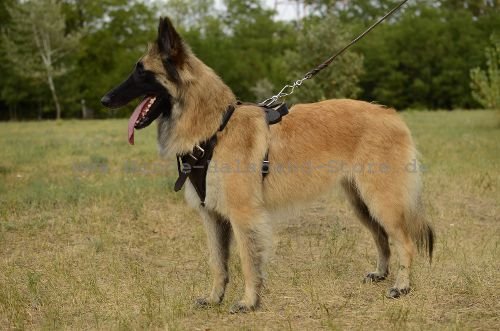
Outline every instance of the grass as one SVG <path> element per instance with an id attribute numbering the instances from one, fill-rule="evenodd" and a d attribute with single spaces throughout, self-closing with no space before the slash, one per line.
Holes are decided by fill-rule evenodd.
<path id="1" fill-rule="evenodd" d="M 206 262 L 205 236 L 198 217 L 185 206 L 181 195 L 172 191 L 176 171 L 173 160 L 161 161 L 156 152 L 155 132 L 153 128 L 137 133 L 134 148 L 126 144 L 126 124 L 125 120 L 0 123 L 0 143 L 2 150 L 0 161 L 0 329 L 163 329 L 174 330 L 257 329 L 296 330 L 331 329 L 496 329 L 500 324 L 500 189 L 500 130 L 493 112 L 457 112 L 410 112 L 404 114 L 418 144 L 426 170 L 424 176 L 426 206 L 438 234 L 433 265 L 420 256 L 415 263 L 413 278 L 414 290 L 401 300 L 387 300 L 383 294 L 394 279 L 378 284 L 361 284 L 362 276 L 374 267 L 376 257 L 372 240 L 355 218 L 340 191 L 324 198 L 287 222 L 279 221 L 275 235 L 275 253 L 267 268 L 268 278 L 261 310 L 245 315 L 228 315 L 227 310 L 242 292 L 242 279 L 237 254 L 233 254 L 230 267 L 232 277 L 224 305 L 208 310 L 195 310 L 193 300 L 209 288 L 210 277 Z"/>

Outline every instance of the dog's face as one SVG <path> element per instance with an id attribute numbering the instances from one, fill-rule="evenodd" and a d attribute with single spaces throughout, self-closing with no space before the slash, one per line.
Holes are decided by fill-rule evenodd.
<path id="1" fill-rule="evenodd" d="M 158 30 L 158 36 L 156 42 L 150 45 L 147 52 L 136 64 L 133 71 L 127 79 L 107 93 L 100 101 L 104 106 L 110 108 L 119 108 L 138 98 L 143 98 L 131 116 L 129 122 L 129 143 L 134 144 L 134 129 L 141 129 L 146 127 L 162 115 L 166 120 L 170 117 L 173 105 L 177 97 L 177 93 L 181 80 L 178 69 L 183 67 L 186 57 L 186 49 L 181 38 L 173 27 L 171 21 L 167 18 L 160 18 Z"/>

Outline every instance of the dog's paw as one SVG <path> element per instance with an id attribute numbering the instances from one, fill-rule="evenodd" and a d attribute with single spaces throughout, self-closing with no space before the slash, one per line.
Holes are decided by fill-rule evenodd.
<path id="1" fill-rule="evenodd" d="M 200 308 L 200 309 L 218 305 L 221 303 L 221 300 L 212 300 L 209 298 L 205 297 L 201 297 L 196 299 L 194 304 L 196 308 Z"/>
<path id="2" fill-rule="evenodd" d="M 379 282 L 385 280 L 387 275 L 386 274 L 382 274 L 378 272 L 370 272 L 364 277 L 363 282 L 366 283 L 370 283 Z"/>
<path id="3" fill-rule="evenodd" d="M 389 289 L 386 295 L 387 298 L 395 299 L 407 294 L 410 292 L 410 288 L 409 287 L 403 288 L 396 288 L 394 287 Z"/>
<path id="4" fill-rule="evenodd" d="M 232 305 L 229 311 L 229 313 L 233 314 L 240 313 L 247 313 L 255 310 L 256 306 L 254 305 L 251 306 L 244 303 L 240 301 Z"/>

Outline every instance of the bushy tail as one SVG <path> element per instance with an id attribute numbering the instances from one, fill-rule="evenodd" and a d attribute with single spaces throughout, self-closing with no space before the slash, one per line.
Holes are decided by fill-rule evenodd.
<path id="1" fill-rule="evenodd" d="M 435 233 L 431 225 L 427 222 L 425 210 L 421 197 L 420 187 L 417 183 L 414 187 L 415 192 L 411 195 L 413 198 L 405 212 L 405 220 L 407 229 L 412 239 L 417 246 L 419 252 L 427 253 L 427 254 L 431 263 L 432 261 L 435 239 Z M 417 178 L 415 179 L 419 181 L 421 179 Z"/>

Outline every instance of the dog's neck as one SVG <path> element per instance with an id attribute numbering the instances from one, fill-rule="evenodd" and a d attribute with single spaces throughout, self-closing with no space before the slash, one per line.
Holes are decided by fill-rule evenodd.
<path id="1" fill-rule="evenodd" d="M 169 119 L 160 118 L 158 128 L 158 141 L 162 154 L 169 156 L 184 154 L 192 151 L 195 145 L 207 140 L 216 133 L 221 123 L 222 117 L 228 106 L 236 104 L 236 98 L 231 90 L 213 70 L 205 65 L 198 59 L 193 57 L 189 64 L 192 74 L 179 86 L 178 97 L 173 106 L 172 113 Z"/>

